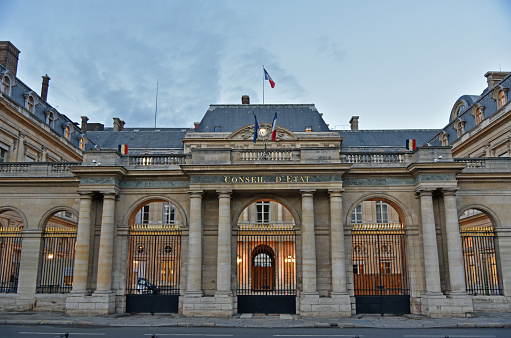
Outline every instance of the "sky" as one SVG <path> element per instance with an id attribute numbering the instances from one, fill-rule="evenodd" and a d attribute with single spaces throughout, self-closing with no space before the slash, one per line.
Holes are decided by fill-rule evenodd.
<path id="1" fill-rule="evenodd" d="M 359 1 L 329 0 L 182 0 L 44 0 L 0 0 L 0 40 L 12 42 L 20 51 L 17 77 L 39 94 L 43 74 L 51 78 L 47 102 L 77 123 L 86 115 L 91 123 L 100 122 L 111 128 L 114 116 L 124 120 L 128 128 L 155 126 L 155 113 L 157 127 L 191 127 L 202 119 L 210 104 L 241 104 L 241 95 L 249 95 L 251 103 L 262 103 L 269 104 L 314 104 L 332 129 L 348 129 L 351 116 L 359 116 L 359 129 L 440 129 L 447 124 L 452 107 L 459 97 L 466 94 L 480 95 L 486 87 L 485 72 L 490 71 L 511 71 L 511 0 L 363 0 Z M 277 85 L 272 89 L 264 79 L 263 65 Z"/>

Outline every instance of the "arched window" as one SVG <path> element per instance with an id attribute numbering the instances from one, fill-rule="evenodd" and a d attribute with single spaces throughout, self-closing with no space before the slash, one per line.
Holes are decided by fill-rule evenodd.
<path id="1" fill-rule="evenodd" d="M 9 77 L 5 76 L 4 75 L 2 82 L 2 92 L 3 92 L 8 95 L 9 95 L 10 91 L 10 81 Z"/>
<path id="2" fill-rule="evenodd" d="M 39 104 L 39 101 L 36 93 L 32 91 L 30 93 L 26 94 L 23 95 L 25 99 L 25 109 L 27 109 L 30 113 L 34 113 L 35 111 L 35 106 Z"/>
<path id="3" fill-rule="evenodd" d="M 29 112 L 33 112 L 32 113 L 34 112 L 35 102 L 33 97 L 31 96 L 29 96 L 27 102 L 28 102 L 27 105 L 27 110 L 28 108 Z"/>
<path id="4" fill-rule="evenodd" d="M 80 150 L 84 150 L 85 144 L 85 140 L 83 136 L 80 140 L 80 145 L 79 143 Z"/>
<path id="5" fill-rule="evenodd" d="M 500 108 L 504 106 L 507 102 L 507 99 L 506 94 L 504 90 L 500 90 L 498 94 L 498 108 Z"/>
<path id="6" fill-rule="evenodd" d="M 68 139 L 69 139 L 71 131 L 70 133 L 70 126 L 66 126 L 65 129 L 65 138 Z"/>
<path id="7" fill-rule="evenodd" d="M 484 118 L 484 114 L 482 109 L 480 106 L 476 111 L 476 117 L 475 115 L 476 124 L 478 124 L 482 122 Z"/>
<path id="8" fill-rule="evenodd" d="M 461 120 L 462 119 L 457 119 L 454 124 L 454 129 L 456 130 L 458 138 L 462 136 L 465 132 L 465 121 Z"/>
<path id="9" fill-rule="evenodd" d="M 10 96 L 11 94 L 11 89 L 16 86 L 16 79 L 14 75 L 11 71 L 7 71 L 3 74 L 0 74 L 0 89 L 5 95 Z"/>

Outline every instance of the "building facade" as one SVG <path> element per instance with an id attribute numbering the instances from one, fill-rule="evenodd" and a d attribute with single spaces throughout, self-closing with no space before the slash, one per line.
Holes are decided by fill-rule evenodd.
<path id="1" fill-rule="evenodd" d="M 251 105 L 247 96 L 237 105 L 211 105 L 196 128 L 124 128 L 124 122 L 114 118 L 114 128 L 99 127 L 83 118 L 79 134 L 88 140 L 82 151 L 79 142 L 71 149 L 81 156 L 66 158 L 67 164 L 54 171 L 55 163 L 41 157 L 15 168 L 16 160 L 0 164 L 0 308 L 6 310 L 62 311 L 71 314 L 103 314 L 133 312 L 178 312 L 188 316 L 231 316 L 243 313 L 295 313 L 305 316 L 350 316 L 357 313 L 410 313 L 431 316 L 471 316 L 474 312 L 511 311 L 511 217 L 509 213 L 511 170 L 506 153 L 510 140 L 508 92 L 511 76 L 498 72 L 488 72 L 488 88 L 479 96 L 463 96 L 455 103 L 448 126 L 440 130 L 358 130 L 358 116 L 351 119 L 352 130 L 330 130 L 313 104 Z M 407 139 L 416 139 L 417 149 L 405 149 Z M 277 111 L 276 140 L 272 141 L 272 123 Z M 3 108 L 14 101 L 1 94 Z M 129 145 L 127 155 L 118 151 L 118 145 Z M 2 116 L 22 109 L 2 109 Z"/>

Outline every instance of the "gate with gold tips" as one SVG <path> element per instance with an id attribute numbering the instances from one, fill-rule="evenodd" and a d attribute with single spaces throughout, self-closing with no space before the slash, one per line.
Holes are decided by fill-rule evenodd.
<path id="1" fill-rule="evenodd" d="M 238 313 L 263 313 L 267 314 L 284 313 L 296 314 L 296 291 L 295 236 L 294 223 L 271 223 L 267 224 L 261 223 L 239 223 L 237 237 L 237 285 Z"/>
<path id="2" fill-rule="evenodd" d="M 178 309 L 180 285 L 179 287 L 181 264 L 181 232 L 179 224 L 135 224 L 131 229 L 129 238 L 127 282 L 126 291 L 126 312 L 177 313 Z"/>
<path id="3" fill-rule="evenodd" d="M 353 224 L 352 235 L 353 261 L 353 272 L 354 292 L 356 303 L 356 313 L 405 314 L 410 313 L 410 301 L 407 262 L 406 236 L 403 223 L 372 223 L 370 224 Z"/>

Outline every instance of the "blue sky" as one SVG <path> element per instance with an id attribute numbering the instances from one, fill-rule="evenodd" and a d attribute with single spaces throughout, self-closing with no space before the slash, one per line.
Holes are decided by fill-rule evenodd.
<path id="1" fill-rule="evenodd" d="M 263 64 L 276 83 L 274 90 L 265 82 L 265 103 L 314 103 L 332 129 L 347 129 L 351 115 L 360 116 L 359 127 L 363 129 L 434 129 L 443 127 L 457 98 L 465 94 L 480 94 L 486 87 L 485 73 L 490 70 L 511 71 L 511 1 L 398 0 L 382 1 L 299 1 L 197 0 L 138 1 L 0 0 L 0 40 L 9 40 L 21 51 L 17 77 L 39 93 L 43 74 L 51 76 L 48 102 L 77 123 L 82 115 L 89 116 L 89 122 L 99 122 L 111 127 L 113 116 L 123 119 L 128 127 L 154 127 L 156 84 L 158 80 L 158 127 L 192 127 L 194 121 L 200 121 L 210 104 L 239 104 L 244 93 L 250 95 L 251 103 L 262 103 Z"/>

